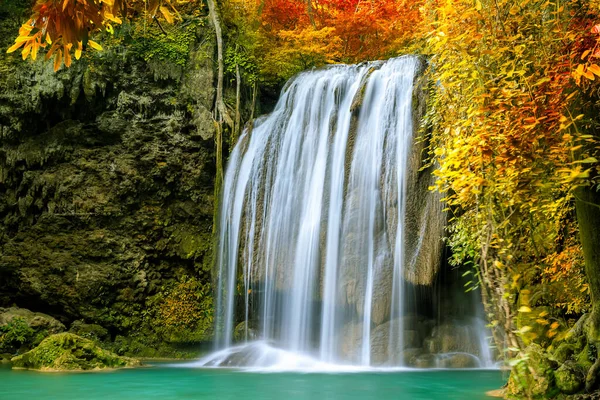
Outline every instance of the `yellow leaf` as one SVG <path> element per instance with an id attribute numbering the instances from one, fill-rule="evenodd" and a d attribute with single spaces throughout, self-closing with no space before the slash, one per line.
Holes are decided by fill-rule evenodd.
<path id="1" fill-rule="evenodd" d="M 103 49 L 101 45 L 91 40 L 89 40 L 88 43 L 93 49 L 100 51 L 104 50 Z"/>
<path id="2" fill-rule="evenodd" d="M 62 10 L 63 12 L 66 8 L 69 2 L 69 0 L 64 0 L 62 8 Z"/>
<path id="3" fill-rule="evenodd" d="M 522 328 L 518 330 L 518 333 L 522 333 L 521 334 L 529 332 L 532 328 L 529 326 L 523 326 Z"/>
<path id="4" fill-rule="evenodd" d="M 47 33 L 45 37 L 45 41 L 49 44 L 52 45 L 52 41 L 50 35 Z"/>
<path id="5" fill-rule="evenodd" d="M 34 41 L 32 47 L 31 54 L 32 60 L 36 60 L 39 47 L 39 45 L 37 41 Z"/>
<path id="6" fill-rule="evenodd" d="M 24 45 L 25 42 L 17 42 L 7 50 L 7 53 L 11 53 L 15 51 L 20 48 L 20 47 Z"/>
<path id="7" fill-rule="evenodd" d="M 524 313 L 528 313 L 532 311 L 528 306 L 522 306 L 517 310 L 520 312 Z"/>
<path id="8" fill-rule="evenodd" d="M 162 6 L 161 5 L 159 9 L 167 21 L 168 22 L 172 24 L 174 21 L 174 19 L 172 15 L 166 7 Z"/>
<path id="9" fill-rule="evenodd" d="M 115 16 L 111 13 L 109 12 L 105 12 L 104 15 L 107 20 L 114 22 L 118 24 L 121 24 L 122 22 L 123 21 L 119 18 Z"/>
<path id="10" fill-rule="evenodd" d="M 82 42 L 80 41 L 78 41 L 76 50 L 75 51 L 75 56 L 76 60 L 79 60 L 81 56 L 82 52 Z"/>
<path id="11" fill-rule="evenodd" d="M 475 7 L 478 11 L 482 9 L 482 5 L 480 0 L 476 0 L 476 7 Z"/>
<path id="12" fill-rule="evenodd" d="M 33 37 L 31 36 L 19 36 L 15 39 L 15 43 L 20 43 L 29 41 L 33 39 Z"/>
<path id="13" fill-rule="evenodd" d="M 555 323 L 552 323 L 550 327 L 552 330 L 556 330 L 559 326 L 560 324 L 557 322 L 553 322 Z"/>

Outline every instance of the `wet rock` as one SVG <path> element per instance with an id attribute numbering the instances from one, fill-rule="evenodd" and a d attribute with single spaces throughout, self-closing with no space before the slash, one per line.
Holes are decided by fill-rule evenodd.
<path id="1" fill-rule="evenodd" d="M 243 321 L 238 324 L 235 328 L 233 334 L 233 340 L 237 342 L 250 341 L 258 339 L 258 334 L 256 330 L 252 326 L 254 325 L 251 323 L 246 322 L 248 321 Z"/>
<path id="2" fill-rule="evenodd" d="M 137 366 L 141 363 L 137 360 L 120 356 L 100 348 L 91 340 L 80 337 L 70 333 L 62 333 L 50 336 L 42 341 L 38 347 L 26 353 L 12 359 L 13 368 L 17 368 L 32 369 L 44 371 L 77 370 L 96 370 L 110 368 L 117 368 Z"/>
<path id="3" fill-rule="evenodd" d="M 362 345 L 363 330 L 361 323 L 349 323 L 344 325 L 338 336 L 338 343 L 340 343 L 340 351 L 345 361 L 354 362 L 359 360 L 360 349 Z M 384 362 L 385 360 L 383 353 L 372 356 L 379 362 Z"/>
<path id="4" fill-rule="evenodd" d="M 458 323 L 451 324 L 448 323 L 433 327 L 432 336 L 424 341 L 424 348 L 431 353 L 439 353 L 462 352 L 478 355 L 479 351 L 478 338 L 471 326 L 465 326 Z"/>
<path id="5" fill-rule="evenodd" d="M 421 354 L 421 355 L 415 358 L 413 362 L 413 364 L 406 364 L 417 368 L 431 368 L 436 367 L 436 359 L 434 355 L 430 354 Z"/>
<path id="6" fill-rule="evenodd" d="M 399 358 L 404 349 L 411 348 L 418 348 L 421 344 L 422 338 L 417 330 L 404 330 L 403 335 L 398 334 L 403 327 L 401 319 L 396 319 L 377 326 L 371 333 L 371 361 L 377 364 L 382 364 L 388 362 L 392 363 Z"/>
<path id="7" fill-rule="evenodd" d="M 471 354 L 467 353 L 449 353 L 447 354 L 441 354 L 437 356 L 437 367 L 442 368 L 476 368 L 480 366 L 479 361 L 477 357 Z"/>
<path id="8" fill-rule="evenodd" d="M 423 349 L 419 348 L 407 348 L 400 353 L 400 358 L 403 364 L 404 365 L 412 367 L 415 367 L 416 361 L 423 353 Z"/>
<path id="9" fill-rule="evenodd" d="M 567 361 L 558 368 L 554 373 L 556 385 L 561 392 L 567 394 L 575 394 L 583 388 L 585 383 L 585 372 L 582 368 L 572 361 Z"/>

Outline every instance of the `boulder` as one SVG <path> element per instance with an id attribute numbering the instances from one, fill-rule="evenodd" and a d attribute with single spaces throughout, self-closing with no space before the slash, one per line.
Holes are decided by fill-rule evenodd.
<path id="1" fill-rule="evenodd" d="M 101 348 L 93 341 L 70 333 L 61 333 L 50 336 L 42 341 L 39 346 L 30 351 L 12 359 L 13 368 L 32 369 L 44 371 L 56 371 L 67 370 L 71 371 L 84 370 L 97 370 L 109 368 L 117 368 L 139 366 L 140 362 L 138 360 L 126 357 L 122 357 Z"/>
<path id="2" fill-rule="evenodd" d="M 65 325 L 58 320 L 46 314 L 33 312 L 27 309 L 15 307 L 10 308 L 0 309 L 0 327 L 7 325 L 16 318 L 22 318 L 27 324 L 27 325 L 37 332 L 45 329 L 49 334 L 54 334 L 66 331 Z"/>
<path id="3" fill-rule="evenodd" d="M 58 333 L 65 330 L 65 326 L 60 322 L 47 314 L 37 313 L 22 308 L 12 307 L 10 308 L 0 308 L 0 352 L 13 353 L 26 351 L 36 346 L 46 337 L 50 334 Z"/>

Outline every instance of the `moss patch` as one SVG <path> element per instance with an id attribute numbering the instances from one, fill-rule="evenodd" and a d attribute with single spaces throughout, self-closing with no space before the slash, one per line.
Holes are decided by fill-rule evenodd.
<path id="1" fill-rule="evenodd" d="M 111 352 L 104 350 L 99 347 L 91 340 L 69 333 L 61 333 L 49 337 L 42 341 L 38 347 L 22 355 L 12 358 L 13 368 L 22 368 L 46 371 L 54 371 L 67 370 L 71 371 L 82 370 L 93 370 L 109 368 L 114 368 L 131 367 L 140 365 L 139 361 L 131 358 L 121 357 Z"/>

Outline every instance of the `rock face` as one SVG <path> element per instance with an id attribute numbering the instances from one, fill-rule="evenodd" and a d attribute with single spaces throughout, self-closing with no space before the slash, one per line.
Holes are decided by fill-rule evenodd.
<path id="1" fill-rule="evenodd" d="M 86 55 L 71 67 L 54 73 L 51 64 L 40 57 L 34 62 L 23 62 L 18 56 L 3 54 L 0 60 L 0 243 L 0 307 L 14 304 L 51 315 L 67 326 L 76 320 L 101 326 L 112 340 L 121 338 L 116 350 L 122 353 L 152 355 L 177 355 L 164 347 L 165 330 L 193 330 L 212 314 L 212 309 L 194 310 L 195 314 L 178 326 L 168 322 L 170 317 L 161 311 L 178 284 L 194 279 L 198 284 L 199 304 L 213 304 L 201 300 L 212 293 L 209 286 L 212 263 L 212 225 L 214 206 L 214 129 L 210 112 L 213 100 L 213 31 L 206 19 L 190 17 L 185 24 L 167 27 L 167 35 L 151 24 L 144 30 L 133 22 L 120 27 L 104 51 Z M 19 18 L 0 9 L 0 47 L 7 48 L 16 34 L 13 21 Z"/>
<path id="2" fill-rule="evenodd" d="M 117 368 L 137 366 L 141 363 L 134 359 L 119 356 L 111 352 L 104 350 L 99 347 L 92 341 L 70 333 L 61 333 L 49 337 L 42 341 L 38 347 L 26 353 L 12 359 L 13 368 L 22 368 L 39 370 L 43 371 L 80 370 L 96 370 L 110 368 Z"/>

